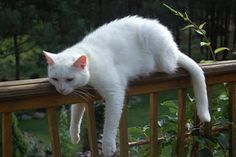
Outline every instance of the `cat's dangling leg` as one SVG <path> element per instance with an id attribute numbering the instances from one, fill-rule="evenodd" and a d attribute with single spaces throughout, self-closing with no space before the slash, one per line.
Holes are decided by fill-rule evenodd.
<path id="1" fill-rule="evenodd" d="M 78 143 L 80 139 L 80 128 L 82 120 L 82 118 L 84 114 L 85 108 L 84 104 L 72 104 L 71 107 L 71 115 L 70 130 L 71 142 L 74 144 Z"/>
<path id="2" fill-rule="evenodd" d="M 105 98 L 106 103 L 105 108 L 105 120 L 104 124 L 102 145 L 103 151 L 102 149 L 103 154 L 105 157 L 109 157 L 113 155 L 116 151 L 116 139 L 117 131 L 119 124 L 123 107 L 125 94 L 125 90 L 117 90 L 108 93 Z"/>

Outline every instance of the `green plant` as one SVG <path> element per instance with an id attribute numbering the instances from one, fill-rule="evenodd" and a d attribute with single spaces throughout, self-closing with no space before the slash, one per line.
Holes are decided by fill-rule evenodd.
<path id="1" fill-rule="evenodd" d="M 185 141 L 185 152 L 186 156 L 196 155 L 198 157 L 222 157 L 227 155 L 229 148 L 229 136 L 227 132 L 223 131 L 219 131 L 215 132 L 211 135 L 207 135 L 203 133 L 203 124 L 199 125 L 199 124 L 196 125 L 192 119 L 194 115 L 195 101 L 192 97 L 192 94 L 188 94 L 188 98 L 186 106 L 186 133 L 187 135 Z M 177 140 L 177 123 L 178 119 L 177 116 L 178 108 L 178 104 L 176 100 L 171 100 L 162 102 L 159 106 L 158 123 L 158 136 L 162 138 L 162 142 L 158 146 L 158 152 L 159 156 L 176 156 Z M 211 106 L 212 114 L 212 127 L 221 127 L 229 124 L 227 112 L 228 108 L 228 97 L 226 89 L 224 84 L 222 85 L 218 85 L 213 87 L 212 91 L 214 91 L 212 98 L 212 108 Z M 131 127 L 128 129 L 129 133 L 129 141 L 133 141 L 148 140 L 150 137 L 150 130 L 148 125 L 144 127 Z M 136 146 L 131 148 L 131 153 L 139 157 L 146 157 L 150 156 L 150 145 L 145 145 L 143 146 Z"/>
<path id="2" fill-rule="evenodd" d="M 29 147 L 25 139 L 24 138 L 22 133 L 18 126 L 18 122 L 16 117 L 15 114 L 12 114 L 12 129 L 13 145 L 13 156 L 16 157 L 26 157 L 28 153 L 29 150 L 28 149 Z"/>
<path id="3" fill-rule="evenodd" d="M 49 148 L 45 143 L 45 142 L 38 137 L 31 133 L 25 132 L 24 133 L 24 138 L 27 142 L 29 147 L 27 148 L 29 148 L 28 152 L 27 157 L 42 157 L 46 155 L 47 150 L 49 150 Z"/>
<path id="4" fill-rule="evenodd" d="M 200 46 L 203 47 L 207 47 L 210 52 L 211 56 L 214 62 L 215 61 L 216 61 L 215 55 L 218 54 L 218 53 L 226 50 L 229 51 L 229 48 L 225 47 L 222 47 L 216 48 L 214 51 L 211 45 L 211 43 L 208 38 L 206 34 L 206 29 L 205 31 L 204 27 L 206 24 L 206 22 L 203 22 L 203 23 L 199 25 L 194 22 L 191 20 L 186 12 L 184 13 L 182 13 L 167 5 L 168 4 L 163 4 L 163 5 L 176 15 L 178 17 L 179 17 L 184 20 L 184 21 L 188 23 L 183 29 L 183 30 L 187 29 L 191 29 L 193 30 L 202 37 L 203 40 L 200 42 Z"/>
<path id="5" fill-rule="evenodd" d="M 68 114 L 66 109 L 65 106 L 63 106 L 60 111 L 59 120 L 60 118 L 59 123 L 59 134 L 61 147 L 62 155 L 64 157 L 71 157 L 73 153 L 73 149 L 70 139 L 70 135 L 68 127 L 69 125 L 68 118 Z"/>

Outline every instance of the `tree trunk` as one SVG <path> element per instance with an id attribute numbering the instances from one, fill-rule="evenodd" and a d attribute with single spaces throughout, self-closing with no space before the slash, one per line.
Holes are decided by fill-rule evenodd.
<path id="1" fill-rule="evenodd" d="M 15 79 L 18 80 L 20 79 L 20 55 L 18 47 L 18 37 L 16 33 L 13 37 L 14 46 L 15 56 Z"/>

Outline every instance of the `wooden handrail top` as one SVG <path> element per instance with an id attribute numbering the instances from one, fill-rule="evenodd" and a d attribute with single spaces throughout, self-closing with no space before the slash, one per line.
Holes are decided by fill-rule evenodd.
<path id="1" fill-rule="evenodd" d="M 39 78 L 41 79 L 36 79 L 24 80 L 14 81 L 0 82 L 0 102 L 9 101 L 9 100 L 18 99 L 23 99 L 29 97 L 33 97 L 49 95 L 53 95 L 57 94 L 57 93 L 50 83 L 49 83 L 47 78 Z M 188 80 L 187 82 L 189 82 L 189 77 L 188 73 L 184 70 L 182 69 L 178 69 L 176 73 L 171 75 L 169 75 L 162 73 L 155 73 L 147 77 L 142 77 L 133 81 L 131 81 L 128 93 L 132 95 L 133 94 L 137 94 L 140 92 L 135 92 L 137 86 L 142 86 L 150 84 L 161 83 L 173 80 L 177 81 Z M 220 79 L 219 76 L 220 73 L 223 78 L 224 74 L 226 78 L 226 74 L 231 74 L 231 76 L 236 76 L 236 60 L 232 60 L 228 61 L 223 61 L 217 62 L 210 64 L 202 64 L 200 65 L 205 73 L 207 80 L 210 75 L 213 79 L 216 75 L 217 78 L 214 79 Z M 230 82 L 230 78 L 224 81 L 229 82 Z M 217 81 L 213 81 L 214 83 Z"/>

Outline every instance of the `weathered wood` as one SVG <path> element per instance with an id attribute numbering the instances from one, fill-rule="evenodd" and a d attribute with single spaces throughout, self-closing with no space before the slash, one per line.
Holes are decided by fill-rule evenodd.
<path id="1" fill-rule="evenodd" d="M 87 122 L 89 138 L 89 142 L 91 154 L 91 157 L 98 157 L 98 153 L 97 140 L 96 123 L 95 118 L 95 113 L 93 103 L 91 100 L 90 102 L 88 102 L 85 106 L 86 110 Z"/>
<path id="2" fill-rule="evenodd" d="M 56 108 L 47 108 L 48 118 L 49 131 L 52 147 L 53 157 L 61 157 L 60 146 L 58 130 L 57 121 Z"/>
<path id="3" fill-rule="evenodd" d="M 123 157 L 127 157 L 129 156 L 128 151 L 129 146 L 128 145 L 128 107 L 127 100 L 126 102 L 123 109 L 122 115 L 120 121 L 119 129 L 120 133 L 119 131 L 120 139 L 120 156 Z"/>
<path id="4" fill-rule="evenodd" d="M 229 134 L 230 134 L 229 142 L 230 146 L 229 151 L 229 156 L 231 157 L 235 157 L 236 155 L 236 126 L 235 128 L 236 124 L 236 102 L 235 97 L 236 99 L 235 86 L 235 82 L 230 82 L 232 83 L 228 83 L 228 87 L 229 101 L 229 121 L 231 122 Z"/>
<path id="5" fill-rule="evenodd" d="M 31 97 L 23 99 L 4 101 L 4 103 L 2 102 L 0 102 L 0 112 L 11 112 L 23 110 L 32 109 L 44 108 L 51 107 L 55 107 L 69 104 L 78 103 L 83 103 L 86 101 L 81 97 L 69 96 L 65 96 L 57 94 L 53 95 L 48 95 L 35 97 Z"/>
<path id="6" fill-rule="evenodd" d="M 3 156 L 11 156 L 12 153 L 11 142 L 7 142 L 11 137 L 11 125 L 8 124 L 11 120 L 10 112 L 29 109 L 45 108 L 49 108 L 50 112 L 56 112 L 51 110 L 52 108 L 66 104 L 77 103 L 82 103 L 86 101 L 81 97 L 65 96 L 59 95 L 49 83 L 47 79 L 43 78 L 44 79 L 25 80 L 4 82 L 0 82 L 0 112 L 5 112 L 3 115 L 3 139 L 4 145 Z M 176 74 L 168 75 L 161 73 L 156 73 L 148 77 L 143 77 L 139 79 L 131 81 L 129 89 L 127 91 L 127 95 L 132 95 L 148 93 L 153 93 L 173 89 L 180 89 L 179 93 L 180 97 L 180 102 L 184 103 L 185 99 L 185 88 L 191 86 L 191 82 L 188 73 L 182 69 L 179 69 Z M 225 61 L 207 65 L 201 65 L 206 77 L 206 81 L 208 85 L 225 82 L 235 82 L 236 78 L 236 61 Z M 93 157 L 98 155 L 95 126 L 94 109 L 91 102 L 86 106 L 86 110 L 88 121 L 90 147 Z M 184 148 L 184 132 L 185 118 L 184 120 L 185 104 L 179 110 L 179 120 L 178 124 L 179 128 L 178 135 L 178 155 L 181 156 Z M 236 123 L 235 95 L 235 91 L 229 89 L 231 112 L 230 116 L 232 122 Z M 233 148 L 230 152 L 230 156 L 235 156 L 236 134 L 234 124 L 231 127 L 231 139 L 230 143 Z M 56 126 L 51 126 L 51 137 L 56 138 L 57 135 Z M 152 146 L 153 154 L 156 154 L 155 149 L 156 138 L 150 141 Z M 89 89 L 89 93 L 95 94 L 96 99 L 101 99 L 94 90 Z M 52 124 L 54 120 L 49 120 Z M 54 139 L 51 143 L 56 143 Z M 54 152 L 54 154 L 59 154 L 58 152 Z M 154 128 L 154 120 L 152 123 Z M 228 87 L 232 88 L 234 87 L 230 86 Z M 50 119 L 53 119 L 52 115 Z M 153 134 L 155 129 L 153 128 Z"/>
<path id="7" fill-rule="evenodd" d="M 158 144 L 157 137 L 158 137 L 157 130 L 157 113 L 158 115 L 157 110 L 158 110 L 157 103 L 157 93 L 151 93 L 150 96 L 150 139 L 151 153 L 151 157 L 157 157 L 157 142 Z"/>
<path id="8" fill-rule="evenodd" d="M 186 107 L 186 89 L 184 88 L 180 89 L 179 88 L 178 95 L 179 104 L 178 107 L 178 126 L 177 143 L 177 156 L 180 157 L 184 157 L 185 155 L 184 156 L 185 152 L 184 150 L 185 142 L 185 127 L 186 121 L 185 117 Z"/>
<path id="9" fill-rule="evenodd" d="M 8 112 L 2 114 L 2 153 L 3 157 L 11 157 L 12 155 L 12 113 Z"/>
<path id="10" fill-rule="evenodd" d="M 36 97 L 44 95 L 55 95 L 55 89 L 51 86 L 46 78 L 42 78 L 44 79 L 22 80 L 16 81 L 0 82 L 0 101 L 3 101 L 15 99 L 23 99 L 31 97 Z M 175 88 L 179 88 L 178 87 L 179 80 L 186 80 L 187 86 L 190 86 L 189 76 L 187 72 L 180 68 L 176 73 L 177 74 L 169 75 L 162 73 L 156 73 L 148 77 L 142 77 L 139 79 L 131 81 L 130 85 L 130 89 L 128 91 L 129 94 L 137 94 L 141 93 L 140 89 L 141 85 L 145 87 L 149 84 L 162 84 L 163 82 L 167 82 L 171 81 Z M 209 79 L 207 79 L 210 84 L 220 82 L 222 82 L 224 78 L 226 82 L 233 81 L 236 76 L 236 61 L 231 61 L 217 62 L 213 64 L 201 65 L 202 69 L 203 69 L 205 74 Z M 143 93 L 147 93 L 154 92 L 156 91 L 152 88 L 143 92 Z M 164 87 L 160 85 L 162 90 L 167 90 L 171 88 L 171 86 Z"/>

